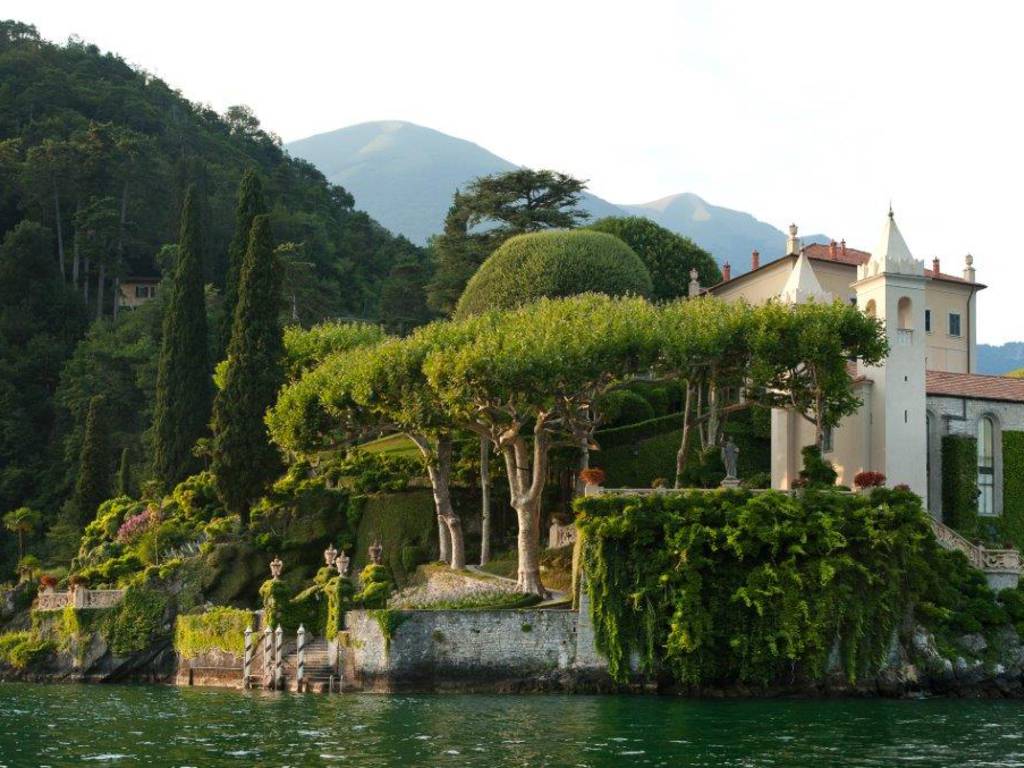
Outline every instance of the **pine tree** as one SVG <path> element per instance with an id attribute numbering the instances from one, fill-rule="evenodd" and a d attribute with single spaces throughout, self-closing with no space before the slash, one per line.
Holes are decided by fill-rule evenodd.
<path id="1" fill-rule="evenodd" d="M 131 458 L 131 453 L 129 448 L 125 447 L 122 451 L 119 465 L 116 477 L 116 493 L 120 496 L 131 496 L 131 468 L 130 464 Z"/>
<path id="2" fill-rule="evenodd" d="M 196 190 L 190 187 L 182 211 L 177 264 L 169 299 L 165 308 L 162 343 L 158 367 L 154 423 L 154 475 L 168 489 L 199 468 L 197 459 L 192 455 L 193 444 L 205 433 L 210 412 L 211 378 L 207 348 L 207 327 L 202 264 L 203 241 Z"/>
<path id="3" fill-rule="evenodd" d="M 249 168 L 245 172 L 240 182 L 238 190 L 235 216 L 236 220 L 234 234 L 228 250 L 228 260 L 224 299 L 224 313 L 221 331 L 222 349 L 230 343 L 232 326 L 238 298 L 239 279 L 249 242 L 250 231 L 253 220 L 256 216 L 266 213 L 261 182 L 254 168 Z"/>
<path id="4" fill-rule="evenodd" d="M 92 520 L 99 505 L 110 496 L 110 467 L 109 429 L 107 422 L 103 397 L 98 395 L 90 399 L 79 463 L 78 474 L 72 499 L 73 523 L 80 528 Z"/>
<path id="5" fill-rule="evenodd" d="M 243 524 L 247 524 L 250 505 L 272 481 L 280 469 L 280 458 L 276 448 L 270 443 L 264 419 L 265 412 L 274 402 L 284 377 L 281 362 L 283 347 L 279 318 L 281 281 L 281 269 L 274 252 L 268 216 L 260 215 L 253 220 L 248 247 L 240 274 L 238 297 L 228 355 L 223 387 L 216 397 L 213 419 L 214 441 L 212 466 L 220 498 L 230 512 L 240 514 Z"/>

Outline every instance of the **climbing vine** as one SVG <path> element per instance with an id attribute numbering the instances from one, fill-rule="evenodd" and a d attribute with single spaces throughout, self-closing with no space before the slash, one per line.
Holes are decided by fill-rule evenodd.
<path id="1" fill-rule="evenodd" d="M 666 673 L 682 684 L 697 685 L 736 682 L 763 684 L 824 675 L 833 659 L 851 681 L 878 666 L 896 629 L 925 586 L 926 561 L 934 555 L 935 545 L 918 498 L 905 490 L 878 489 L 867 496 L 811 489 L 798 496 L 743 491 L 695 492 L 637 497 L 587 497 L 577 502 L 578 522 L 584 544 L 581 564 L 588 583 L 597 648 L 607 659 L 612 676 L 625 681 L 634 655 L 647 675 Z"/>

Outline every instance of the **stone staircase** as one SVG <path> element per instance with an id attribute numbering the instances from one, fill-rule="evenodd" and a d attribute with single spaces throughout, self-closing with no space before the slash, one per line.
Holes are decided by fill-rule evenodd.
<path id="1" fill-rule="evenodd" d="M 973 543 L 950 527 L 932 517 L 931 524 L 937 542 L 946 549 L 963 553 L 967 558 L 971 565 L 984 573 L 991 587 L 995 589 L 1013 588 L 1018 585 L 1022 567 L 1020 551 L 1013 549 L 992 549 Z"/>
<path id="2" fill-rule="evenodd" d="M 307 636 L 304 657 L 304 673 L 300 691 L 321 692 L 340 692 L 341 688 L 340 674 L 335 654 L 326 639 Z M 260 641 L 254 648 L 251 667 L 252 673 L 248 684 L 250 688 L 274 688 L 274 648 L 270 649 L 271 661 L 268 675 L 267 670 L 264 643 L 260 634 Z M 283 641 L 281 650 L 282 662 L 282 688 L 288 690 L 300 690 L 298 676 L 298 665 L 299 657 L 296 638 L 293 636 Z"/>

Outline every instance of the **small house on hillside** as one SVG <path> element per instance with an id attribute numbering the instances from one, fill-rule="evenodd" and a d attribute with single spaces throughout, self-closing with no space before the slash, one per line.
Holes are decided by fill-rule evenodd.
<path id="1" fill-rule="evenodd" d="M 123 279 L 119 287 L 118 310 L 130 310 L 138 307 L 156 297 L 160 278 L 151 276 L 130 276 Z"/>

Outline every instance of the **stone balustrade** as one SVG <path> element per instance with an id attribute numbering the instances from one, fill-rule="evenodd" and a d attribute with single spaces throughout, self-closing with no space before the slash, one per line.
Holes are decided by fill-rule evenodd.
<path id="1" fill-rule="evenodd" d="M 574 524 L 562 525 L 554 521 L 549 528 L 549 540 L 548 547 L 552 549 L 568 546 L 575 543 L 577 536 L 577 530 Z"/>
<path id="2" fill-rule="evenodd" d="M 63 592 L 41 592 L 38 596 L 34 605 L 36 611 L 56 611 L 71 606 L 77 610 L 102 609 L 114 607 L 120 603 L 126 591 L 122 589 L 111 589 L 91 590 L 84 587 L 78 587 L 71 591 Z"/>
<path id="3" fill-rule="evenodd" d="M 1000 587 L 1006 584 L 1017 585 L 1022 569 L 1021 556 L 1017 549 L 991 549 L 972 542 L 948 526 L 933 518 L 931 522 L 933 531 L 939 544 L 946 549 L 963 552 L 972 566 L 984 572 L 993 586 Z"/>

